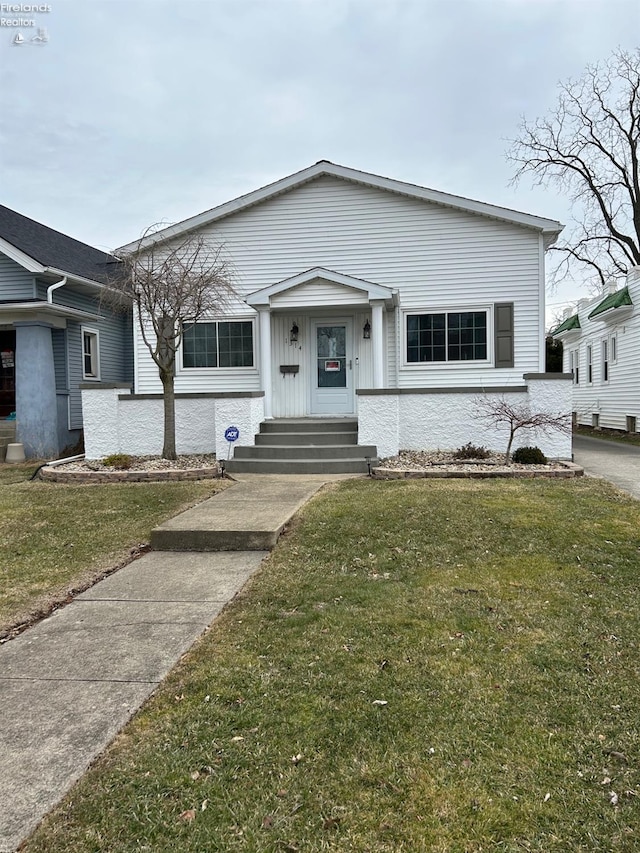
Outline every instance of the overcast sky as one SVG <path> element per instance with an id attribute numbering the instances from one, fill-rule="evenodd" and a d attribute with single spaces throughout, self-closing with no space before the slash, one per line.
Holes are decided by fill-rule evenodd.
<path id="1" fill-rule="evenodd" d="M 508 185 L 513 169 L 505 160 L 506 140 L 516 134 L 522 114 L 531 119 L 548 111 L 555 101 L 557 81 L 579 76 L 587 64 L 607 57 L 615 47 L 634 48 L 640 41 L 640 0 L 175 0 L 51 0 L 49 13 L 2 12 L 2 18 L 35 20 L 35 26 L 0 27 L 0 203 L 86 242 L 109 251 L 136 238 L 151 222 L 176 222 L 324 159 L 363 170 L 563 221 L 570 215 L 566 200 L 550 191 Z M 568 286 L 548 298 L 552 310 L 562 301 L 581 295 L 577 286 Z M 47 43 L 30 42 L 42 27 Z M 18 31 L 26 40 L 18 46 L 11 43 Z"/>

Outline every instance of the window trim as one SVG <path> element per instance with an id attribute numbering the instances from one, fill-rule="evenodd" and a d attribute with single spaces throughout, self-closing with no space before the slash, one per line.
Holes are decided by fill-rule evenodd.
<path id="1" fill-rule="evenodd" d="M 412 370 L 421 370 L 433 366 L 451 368 L 464 368 L 470 366 L 485 366 L 494 364 L 494 328 L 493 305 L 480 305 L 431 308 L 415 307 L 402 309 L 402 368 Z M 424 361 L 418 362 L 408 361 L 408 316 L 465 313 L 478 313 L 483 311 L 486 315 L 486 339 L 487 357 L 483 359 Z"/>
<path id="2" fill-rule="evenodd" d="M 610 361 L 609 338 L 606 337 L 601 340 L 601 380 L 603 384 L 608 384 L 610 377 Z"/>
<path id="3" fill-rule="evenodd" d="M 586 355 L 587 377 L 587 384 L 592 386 L 593 382 L 593 346 L 589 343 L 586 348 Z"/>
<path id="4" fill-rule="evenodd" d="M 259 351 L 256 335 L 256 318 L 244 316 L 242 317 L 235 316 L 229 317 L 225 317 L 203 318 L 196 321 L 196 324 L 227 323 L 243 323 L 250 322 L 252 326 L 253 362 L 252 366 L 244 366 L 214 367 L 210 366 L 200 367 L 186 367 L 184 364 L 184 336 L 181 337 L 179 352 L 179 359 L 177 359 L 177 373 L 193 374 L 197 372 L 202 375 L 208 372 L 212 374 L 217 375 L 225 371 L 247 371 L 258 374 L 258 355 Z M 193 323 L 183 323 L 183 325 L 193 325 Z"/>
<path id="5" fill-rule="evenodd" d="M 609 365 L 617 363 L 617 335 L 614 333 L 609 336 Z"/>
<path id="6" fill-rule="evenodd" d="M 80 331 L 82 369 L 83 381 L 100 381 L 101 375 L 100 344 L 99 330 L 95 327 L 81 326 Z M 95 359 L 95 372 L 87 373 L 85 369 L 85 336 L 91 336 L 95 347 L 95 351 L 91 353 L 92 361 Z"/>
<path id="7" fill-rule="evenodd" d="M 579 387 L 579 372 L 580 368 L 579 359 L 579 348 L 569 350 L 570 363 L 569 364 L 572 375 L 572 384 Z"/>

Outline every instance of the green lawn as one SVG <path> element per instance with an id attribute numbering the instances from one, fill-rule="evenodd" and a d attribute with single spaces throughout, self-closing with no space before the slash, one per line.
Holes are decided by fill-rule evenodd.
<path id="1" fill-rule="evenodd" d="M 23 849 L 29 852 L 119 851 L 290 851 L 477 853 L 632 851 L 640 850 L 640 686 L 638 656 L 640 628 L 638 504 L 602 482 L 584 481 L 347 481 L 311 502 L 252 582 L 180 664 L 146 706 Z"/>
<path id="2" fill-rule="evenodd" d="M 37 465 L 20 465 L 0 465 L 0 636 L 37 613 L 47 611 L 54 603 L 66 600 L 70 591 L 87 585 L 102 573 L 130 558 L 132 549 L 148 541 L 151 529 L 161 521 L 185 507 L 208 497 L 221 487 L 220 481 L 68 486 L 28 480 Z"/>

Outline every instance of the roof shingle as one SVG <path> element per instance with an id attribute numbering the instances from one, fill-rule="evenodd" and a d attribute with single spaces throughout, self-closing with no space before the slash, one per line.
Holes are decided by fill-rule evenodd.
<path id="1" fill-rule="evenodd" d="M 0 204 L 0 237 L 42 265 L 50 267 L 100 283 L 106 282 L 114 264 L 118 263 L 115 257 L 92 247 L 33 220 Z"/>

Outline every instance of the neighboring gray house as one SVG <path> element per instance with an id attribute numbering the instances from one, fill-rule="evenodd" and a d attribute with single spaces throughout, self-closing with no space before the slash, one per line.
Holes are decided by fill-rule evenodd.
<path id="1" fill-rule="evenodd" d="M 7 426 L 15 420 L 17 441 L 23 442 L 28 457 L 51 458 L 78 443 L 83 425 L 80 383 L 132 380 L 131 317 L 114 315 L 100 306 L 100 294 L 111 266 L 118 262 L 112 256 L 71 238 L 0 205 L 0 417 Z"/>
<path id="2" fill-rule="evenodd" d="M 608 428 L 637 433 L 640 428 L 640 267 L 634 267 L 629 271 L 625 285 L 613 282 L 597 297 L 580 300 L 576 308 L 566 312 L 562 322 L 550 334 L 563 342 L 563 370 L 573 375 L 572 394 L 572 407 L 575 422 L 596 428 Z"/>

